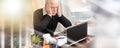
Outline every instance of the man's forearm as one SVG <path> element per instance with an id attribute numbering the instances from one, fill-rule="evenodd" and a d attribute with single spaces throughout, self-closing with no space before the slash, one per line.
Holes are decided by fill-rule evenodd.
<path id="1" fill-rule="evenodd" d="M 64 27 L 68 27 L 72 25 L 70 21 L 65 17 L 62 15 L 59 17 L 59 21 Z"/>
<path id="2" fill-rule="evenodd" d="M 50 16 L 44 16 L 40 23 L 40 25 L 37 25 L 37 29 L 41 31 L 43 31 L 46 27 L 47 29 L 47 26 L 50 20 Z"/>

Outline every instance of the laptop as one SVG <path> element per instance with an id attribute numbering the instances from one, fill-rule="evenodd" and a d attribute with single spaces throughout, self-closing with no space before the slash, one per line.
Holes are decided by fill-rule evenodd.
<path id="1" fill-rule="evenodd" d="M 87 22 L 80 24 L 69 28 L 65 31 L 67 31 L 67 44 L 66 42 L 67 46 L 70 46 L 75 44 L 86 39 L 87 37 Z"/>

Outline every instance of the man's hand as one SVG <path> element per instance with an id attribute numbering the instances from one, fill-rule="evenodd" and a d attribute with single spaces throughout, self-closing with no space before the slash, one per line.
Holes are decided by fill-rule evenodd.
<path id="1" fill-rule="evenodd" d="M 57 13 L 60 18 L 61 14 L 60 7 L 58 7 L 57 12 Z"/>
<path id="2" fill-rule="evenodd" d="M 47 14 L 50 16 L 52 16 L 52 12 L 51 8 L 50 8 L 46 10 Z"/>
<path id="3" fill-rule="evenodd" d="M 51 4 L 52 3 L 47 3 L 45 6 L 45 8 L 47 15 L 52 16 Z"/>

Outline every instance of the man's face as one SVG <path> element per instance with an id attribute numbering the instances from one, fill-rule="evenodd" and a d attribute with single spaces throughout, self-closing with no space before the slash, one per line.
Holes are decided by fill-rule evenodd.
<path id="1" fill-rule="evenodd" d="M 45 8 L 47 13 L 50 14 L 54 15 L 57 14 L 59 5 L 58 6 L 58 2 L 55 0 L 51 0 L 51 1 L 46 3 Z"/>
<path id="2" fill-rule="evenodd" d="M 59 7 L 57 2 L 52 1 L 54 2 L 51 3 L 51 7 L 52 13 L 54 16 L 58 11 L 58 7 Z"/>

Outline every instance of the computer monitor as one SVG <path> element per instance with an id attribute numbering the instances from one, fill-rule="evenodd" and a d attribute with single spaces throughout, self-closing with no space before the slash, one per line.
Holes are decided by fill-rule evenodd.
<path id="1" fill-rule="evenodd" d="M 87 22 L 81 24 L 68 28 L 67 31 L 67 45 L 70 46 L 83 40 L 87 38 Z"/>

